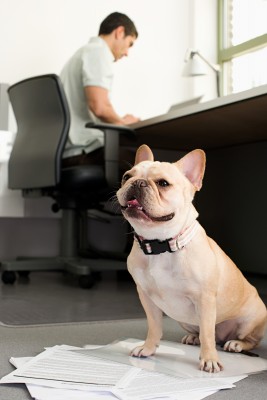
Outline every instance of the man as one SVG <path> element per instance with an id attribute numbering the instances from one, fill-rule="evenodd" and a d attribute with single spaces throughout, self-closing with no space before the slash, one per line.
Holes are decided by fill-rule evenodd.
<path id="1" fill-rule="evenodd" d="M 61 78 L 69 104 L 71 116 L 71 124 L 68 142 L 65 149 L 63 159 L 63 165 L 67 166 L 76 164 L 101 163 L 103 160 L 103 147 L 104 141 L 103 132 L 99 130 L 85 128 L 86 122 L 102 122 L 123 125 L 127 125 L 138 121 L 138 118 L 130 114 L 121 117 L 117 114 L 112 105 L 109 98 L 109 94 L 111 90 L 113 75 L 113 63 L 128 55 L 128 51 L 133 45 L 138 36 L 138 33 L 134 24 L 125 14 L 114 12 L 105 18 L 100 26 L 98 36 L 90 39 L 89 43 L 78 50 L 70 59 L 64 67 L 61 73 Z"/>

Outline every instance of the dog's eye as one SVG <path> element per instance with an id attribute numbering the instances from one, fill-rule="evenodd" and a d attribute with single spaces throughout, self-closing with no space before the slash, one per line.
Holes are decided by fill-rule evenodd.
<path id="1" fill-rule="evenodd" d="M 166 187 L 170 185 L 169 184 L 166 180 L 162 179 L 156 182 L 157 184 L 158 185 L 162 187 Z"/>
<path id="2" fill-rule="evenodd" d="M 130 174 L 125 174 L 122 178 L 122 180 L 123 182 L 128 180 L 131 176 Z"/>

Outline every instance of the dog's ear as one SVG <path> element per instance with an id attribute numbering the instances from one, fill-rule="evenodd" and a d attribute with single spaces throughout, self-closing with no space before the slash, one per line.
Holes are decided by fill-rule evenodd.
<path id="1" fill-rule="evenodd" d="M 154 161 L 154 157 L 152 152 L 150 148 L 147 145 L 143 144 L 137 150 L 135 158 L 135 163 L 134 165 L 138 164 L 143 161 Z"/>
<path id="2" fill-rule="evenodd" d="M 198 191 L 202 188 L 202 182 L 205 170 L 206 159 L 205 152 L 199 149 L 196 149 L 187 154 L 181 159 L 175 163 L 177 166 Z"/>

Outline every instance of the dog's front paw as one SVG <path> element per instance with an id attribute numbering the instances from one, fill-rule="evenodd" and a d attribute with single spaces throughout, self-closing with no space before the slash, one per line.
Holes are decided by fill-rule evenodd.
<path id="1" fill-rule="evenodd" d="M 139 346 L 135 348 L 131 351 L 130 355 L 134 357 L 140 357 L 138 358 L 144 357 L 148 357 L 155 354 L 157 348 L 156 344 L 155 346 L 149 346 L 145 344 L 143 346 Z"/>
<path id="2" fill-rule="evenodd" d="M 223 366 L 222 365 L 218 359 L 207 359 L 201 358 L 200 361 L 200 370 L 207 372 L 214 373 L 215 373 L 219 372 L 223 370 Z"/>
<path id="3" fill-rule="evenodd" d="M 220 360 L 205 360 L 203 358 L 200 362 L 200 370 L 207 372 L 214 373 L 215 373 L 219 372 L 223 370 L 223 366 L 222 365 L 219 361 Z"/>
<path id="4" fill-rule="evenodd" d="M 191 345 L 200 345 L 200 343 L 199 336 L 194 334 L 191 334 L 187 335 L 183 337 L 181 342 L 184 344 Z"/>

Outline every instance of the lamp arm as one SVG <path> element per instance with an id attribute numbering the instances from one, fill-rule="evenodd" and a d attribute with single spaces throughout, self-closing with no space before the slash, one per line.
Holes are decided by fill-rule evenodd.
<path id="1" fill-rule="evenodd" d="M 199 56 L 209 67 L 213 69 L 216 73 L 220 71 L 220 67 L 219 65 L 210 63 L 201 53 L 198 52 L 200 51 L 194 51 L 194 54 L 192 55 L 196 55 L 195 54 Z"/>
<path id="2" fill-rule="evenodd" d="M 220 96 L 220 84 L 219 80 L 220 66 L 217 64 L 213 64 L 208 61 L 204 56 L 197 51 L 195 51 L 194 54 L 198 55 L 202 60 L 204 62 L 214 71 L 215 71 L 216 75 L 216 82 L 217 94 L 219 98 Z"/>

